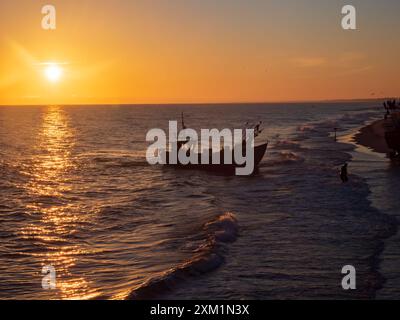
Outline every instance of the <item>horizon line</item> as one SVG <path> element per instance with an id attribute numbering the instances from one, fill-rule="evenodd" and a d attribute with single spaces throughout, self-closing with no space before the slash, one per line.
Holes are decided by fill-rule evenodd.
<path id="1" fill-rule="evenodd" d="M 277 103 L 275 104 L 292 103 L 325 103 L 336 102 L 334 103 L 343 102 L 354 102 L 379 101 L 389 99 L 394 99 L 393 95 L 389 97 L 363 98 L 323 99 L 309 100 L 286 100 L 264 101 L 248 101 L 206 102 L 183 102 L 149 103 L 83 103 L 65 103 L 67 104 L 59 103 L 23 104 L 0 104 L 0 107 L 15 106 L 25 106 L 29 107 L 44 106 L 109 106 L 151 106 L 162 105 L 166 106 L 183 105 L 222 105 L 257 104 L 270 104 Z"/>

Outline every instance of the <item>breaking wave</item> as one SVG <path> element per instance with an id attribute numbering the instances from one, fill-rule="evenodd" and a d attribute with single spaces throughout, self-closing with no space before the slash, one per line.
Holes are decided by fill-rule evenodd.
<path id="1" fill-rule="evenodd" d="M 290 151 L 282 151 L 275 153 L 273 158 L 269 160 L 265 161 L 267 166 L 282 165 L 288 165 L 305 161 L 304 157 L 303 157 L 297 153 Z"/>
<path id="2" fill-rule="evenodd" d="M 230 213 L 224 213 L 215 219 L 203 225 L 203 229 L 206 235 L 206 241 L 194 250 L 194 256 L 190 259 L 158 276 L 151 278 L 135 289 L 128 295 L 127 299 L 134 300 L 143 300 L 154 299 L 161 295 L 170 291 L 179 284 L 190 278 L 215 270 L 224 262 L 224 254 L 226 250 L 225 244 L 233 242 L 238 238 L 239 228 L 237 220 L 234 214 Z"/>

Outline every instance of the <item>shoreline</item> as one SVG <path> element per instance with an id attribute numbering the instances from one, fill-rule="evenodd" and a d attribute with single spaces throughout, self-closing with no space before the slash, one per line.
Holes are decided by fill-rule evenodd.
<path id="1" fill-rule="evenodd" d="M 389 154 L 391 151 L 387 145 L 385 138 L 384 123 L 384 119 L 378 120 L 372 123 L 361 128 L 358 133 L 354 135 L 353 139 L 355 143 L 360 145 L 366 147 L 376 153 Z"/>
<path id="2" fill-rule="evenodd" d="M 398 218 L 396 212 L 393 208 L 395 208 L 396 198 L 392 189 L 396 184 L 389 183 L 396 177 L 388 170 L 389 155 L 392 151 L 388 146 L 385 138 L 384 119 L 381 119 L 370 122 L 362 127 L 357 133 L 353 135 L 353 141 L 356 145 L 364 147 L 371 151 L 374 155 L 383 154 L 386 158 L 384 162 L 378 161 L 366 165 L 367 169 L 361 169 L 361 175 L 369 178 L 365 179 L 371 194 L 367 197 L 371 202 L 371 206 L 375 208 L 380 213 L 382 218 L 388 225 L 386 232 L 380 235 L 379 242 L 373 255 L 371 256 L 372 268 L 376 273 L 378 286 L 375 288 L 373 300 L 391 299 L 399 294 L 398 287 L 398 283 L 394 281 L 399 274 L 392 270 L 398 270 L 398 252 L 393 250 L 398 250 L 399 228 Z M 358 160 L 365 161 L 365 159 L 362 155 Z M 365 167 L 365 164 L 360 165 Z"/>

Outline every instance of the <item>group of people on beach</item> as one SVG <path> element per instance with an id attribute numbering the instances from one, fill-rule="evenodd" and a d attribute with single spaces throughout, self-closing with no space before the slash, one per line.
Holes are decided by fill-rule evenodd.
<path id="1" fill-rule="evenodd" d="M 391 112 L 392 111 L 400 109 L 400 100 L 397 104 L 396 99 L 392 99 L 394 100 L 388 100 L 383 103 L 383 105 L 386 111 L 385 116 L 385 120 L 390 116 Z"/>
<path id="2" fill-rule="evenodd" d="M 385 109 L 387 110 L 391 110 L 400 109 L 400 101 L 397 103 L 396 99 L 392 99 L 394 100 L 387 100 L 387 101 L 383 103 Z"/>

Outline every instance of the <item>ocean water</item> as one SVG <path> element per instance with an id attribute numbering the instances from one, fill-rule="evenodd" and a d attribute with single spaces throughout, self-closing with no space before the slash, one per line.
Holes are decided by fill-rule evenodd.
<path id="1" fill-rule="evenodd" d="M 76 106 L 0 107 L 0 299 L 154 299 L 364 299 L 400 297 L 400 250 L 397 231 L 399 209 L 398 190 L 400 170 L 384 157 L 352 144 L 351 135 L 367 122 L 382 116 L 378 102 L 343 103 L 132 106 Z M 218 175 L 200 171 L 185 171 L 148 165 L 145 158 L 147 131 L 152 128 L 167 128 L 169 120 L 179 120 L 181 111 L 186 114 L 186 126 L 194 128 L 241 128 L 246 121 L 263 121 L 264 130 L 257 142 L 271 141 L 268 150 L 256 174 L 246 177 Z M 357 269 L 357 290 L 343 291 L 341 267 L 351 264 Z M 43 290 L 42 285 L 42 266 L 54 265 L 57 275 L 56 290 Z M 338 167 L 349 160 L 350 183 L 343 186 L 338 176 Z M 331 132 L 339 127 L 340 141 L 335 143 Z"/>

